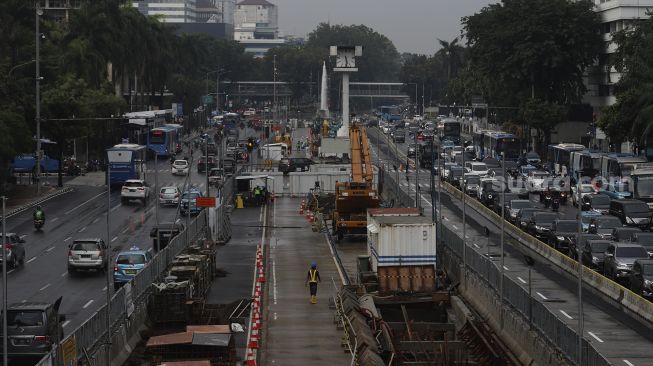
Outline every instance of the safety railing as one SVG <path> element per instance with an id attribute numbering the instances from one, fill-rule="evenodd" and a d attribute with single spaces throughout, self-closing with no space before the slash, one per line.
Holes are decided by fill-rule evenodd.
<path id="1" fill-rule="evenodd" d="M 206 227 L 206 210 L 204 210 L 192 220 L 187 228 L 171 240 L 168 245 L 157 253 L 149 264 L 139 272 L 130 283 L 131 290 L 128 297 L 126 287 L 122 287 L 113 294 L 110 301 L 110 322 L 112 331 L 127 318 L 127 307 L 130 303 L 137 307 L 146 304 L 143 297 L 148 294 L 152 283 L 160 277 L 174 258 L 184 250 Z M 73 339 L 76 347 L 76 353 L 78 357 L 92 352 L 106 340 L 107 333 L 106 304 L 101 307 L 88 319 L 77 328 L 62 341 L 58 348 L 61 349 L 61 345 Z M 47 354 L 39 363 L 45 365 L 57 365 L 57 358 Z M 111 347 L 123 347 L 124 345 L 115 344 Z"/>
<path id="2" fill-rule="evenodd" d="M 351 359 L 350 366 L 357 365 L 357 361 L 358 341 L 356 333 L 351 323 L 344 310 L 342 298 L 333 277 L 331 277 L 335 292 L 333 299 L 336 310 L 336 317 L 343 329 L 343 338 L 347 344 L 347 347 L 351 355 Z M 353 346 L 352 343 L 352 337 L 353 339 Z"/>
<path id="3" fill-rule="evenodd" d="M 527 322 L 531 321 L 534 327 L 548 342 L 561 351 L 568 360 L 572 362 L 577 359 L 578 345 L 578 336 L 575 330 L 571 328 L 560 319 L 543 304 L 532 298 L 524 288 L 507 276 L 504 276 L 503 291 L 503 301 L 513 309 Z M 496 296 L 500 297 L 499 293 L 501 278 L 501 271 L 493 258 L 483 253 L 478 252 L 469 247 L 465 252 L 468 272 L 470 270 L 486 283 Z M 458 234 L 443 225 L 442 230 L 438 233 L 445 247 L 461 261 L 463 253 L 463 240 Z M 598 352 L 591 343 L 583 339 L 583 366 L 590 366 L 594 365 L 605 366 L 612 364 Z M 468 200 L 468 204 L 493 220 L 501 220 L 500 216 L 473 200 Z M 385 186 L 398 186 L 391 176 L 385 176 Z M 445 183 L 447 192 L 460 195 L 460 191 Z M 536 240 L 540 245 L 537 252 L 553 249 Z M 567 264 L 576 263 L 572 259 Z M 522 233 L 522 237 L 528 235 Z M 592 271 L 586 269 L 586 273 Z"/>

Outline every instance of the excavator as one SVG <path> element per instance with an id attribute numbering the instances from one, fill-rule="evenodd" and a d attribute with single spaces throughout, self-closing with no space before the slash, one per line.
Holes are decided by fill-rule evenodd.
<path id="1" fill-rule="evenodd" d="M 366 132 L 359 125 L 351 124 L 349 131 L 349 135 L 351 147 L 351 178 L 349 182 L 336 182 L 335 189 L 335 205 L 332 223 L 334 236 L 340 241 L 347 235 L 365 235 L 367 224 L 367 208 L 379 208 L 381 200 L 373 185 L 373 167 L 369 152 L 369 144 Z"/>

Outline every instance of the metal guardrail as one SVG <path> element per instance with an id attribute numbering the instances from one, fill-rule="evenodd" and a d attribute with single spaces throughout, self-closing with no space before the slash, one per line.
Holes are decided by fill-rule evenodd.
<path id="1" fill-rule="evenodd" d="M 335 316 L 340 323 L 343 328 L 344 335 L 343 337 L 346 342 L 350 352 L 351 356 L 351 361 L 350 366 L 358 365 L 357 364 L 358 338 L 350 320 L 345 313 L 341 297 L 333 276 L 331 279 L 334 287 L 335 293 L 333 300 L 336 308 L 336 312 Z M 353 347 L 351 341 L 353 335 L 354 342 Z"/>
<path id="2" fill-rule="evenodd" d="M 570 360 L 577 360 L 577 349 L 578 336 L 575 330 L 570 328 L 544 305 L 529 296 L 528 292 L 510 278 L 504 275 L 503 298 L 510 307 L 516 310 L 527 323 L 529 319 L 529 308 L 532 303 L 532 320 L 534 328 L 554 346 L 558 348 Z M 465 251 L 468 268 L 484 280 L 497 296 L 499 295 L 501 273 L 498 267 L 490 257 L 477 252 L 473 249 Z M 442 225 L 442 230 L 439 234 L 445 247 L 458 257 L 462 259 L 464 240 L 453 231 Z M 583 366 L 607 366 L 612 364 L 596 350 L 592 344 L 583 339 Z M 483 206 L 487 210 L 481 213 L 493 219 L 500 219 L 500 217 Z M 449 185 L 446 190 L 455 195 L 461 194 L 454 187 Z M 391 177 L 388 183 L 397 185 Z M 469 200 L 472 207 L 474 200 Z M 548 248 L 545 244 L 540 243 Z"/>
<path id="3" fill-rule="evenodd" d="M 146 303 L 143 297 L 148 294 L 152 283 L 162 275 L 174 258 L 184 250 L 189 244 L 188 238 L 192 243 L 206 226 L 206 210 L 202 210 L 198 216 L 193 219 L 188 227 L 178 235 L 173 238 L 165 248 L 159 251 L 148 265 L 137 274 L 131 282 L 131 299 L 127 298 L 126 288 L 122 287 L 112 295 L 110 306 L 110 315 L 112 331 L 123 322 L 127 320 L 127 306 L 130 301 L 137 307 Z M 78 327 L 61 342 L 58 348 L 61 349 L 61 345 L 74 338 L 76 348 L 76 353 L 78 357 L 91 352 L 105 341 L 107 332 L 106 309 L 106 304 L 100 308 L 88 319 Z M 53 354 L 49 354 L 39 361 L 38 365 L 58 365 L 57 358 Z M 115 345 L 111 347 L 124 347 L 124 345 Z"/>

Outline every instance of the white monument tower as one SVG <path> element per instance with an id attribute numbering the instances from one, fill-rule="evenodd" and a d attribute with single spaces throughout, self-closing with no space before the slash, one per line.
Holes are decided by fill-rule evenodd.
<path id="1" fill-rule="evenodd" d="M 320 110 L 324 117 L 328 117 L 329 111 L 328 113 L 327 90 L 327 73 L 326 64 L 324 61 L 323 65 L 321 82 L 320 93 Z"/>
<path id="2" fill-rule="evenodd" d="M 355 64 L 355 57 L 359 57 L 362 56 L 362 46 L 330 46 L 330 56 L 336 56 L 336 66 L 334 69 L 335 72 L 341 72 L 343 80 L 342 85 L 342 125 L 337 134 L 338 137 L 348 137 L 349 133 L 349 119 L 350 115 L 349 110 L 349 73 L 358 71 Z"/>

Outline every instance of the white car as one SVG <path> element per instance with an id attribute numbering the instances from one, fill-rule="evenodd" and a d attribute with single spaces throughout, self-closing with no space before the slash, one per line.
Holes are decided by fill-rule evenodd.
<path id="1" fill-rule="evenodd" d="M 256 109 L 252 108 L 249 108 L 243 112 L 243 116 L 251 116 L 256 115 Z"/>
<path id="2" fill-rule="evenodd" d="M 189 171 L 189 164 L 187 160 L 175 160 L 172 165 L 171 171 L 173 175 L 188 175 Z"/>
<path id="3" fill-rule="evenodd" d="M 164 205 L 178 205 L 180 198 L 181 193 L 178 187 L 174 186 L 161 187 L 159 193 L 159 204 Z"/>
<path id="4" fill-rule="evenodd" d="M 540 192 L 544 191 L 546 181 L 551 178 L 550 174 L 545 171 L 529 171 L 527 181 L 529 191 L 534 192 Z"/>
<path id="5" fill-rule="evenodd" d="M 479 162 L 473 162 L 469 164 L 470 173 L 479 175 L 480 177 L 486 176 L 490 173 L 486 164 L 487 163 Z"/>
<path id="6" fill-rule="evenodd" d="M 121 203 L 125 204 L 132 200 L 140 200 L 144 205 L 149 198 L 150 189 L 144 180 L 135 179 L 131 179 L 124 182 L 121 191 Z"/>

